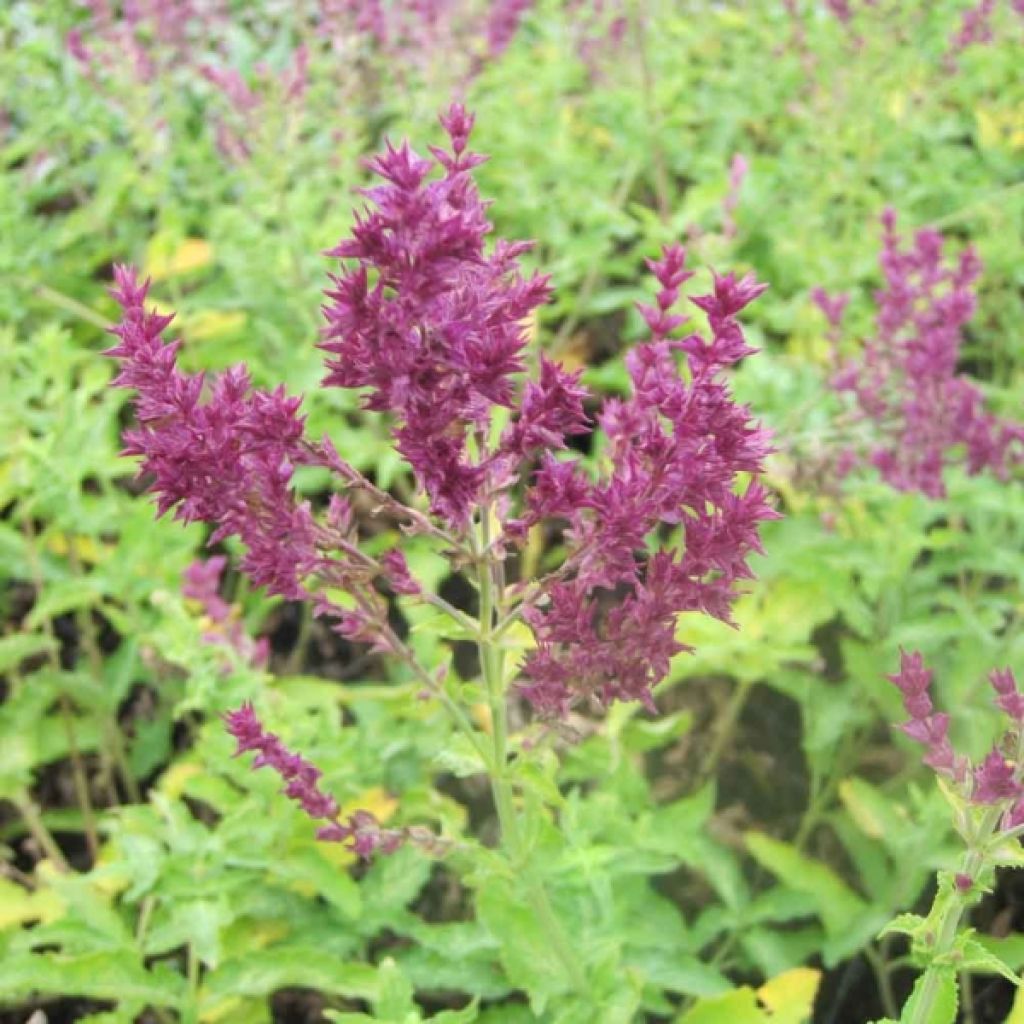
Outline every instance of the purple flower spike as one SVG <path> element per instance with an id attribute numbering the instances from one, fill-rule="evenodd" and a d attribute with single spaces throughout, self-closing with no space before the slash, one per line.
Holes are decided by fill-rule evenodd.
<path id="1" fill-rule="evenodd" d="M 887 678 L 899 688 L 910 719 L 899 727 L 905 734 L 925 747 L 924 763 L 953 782 L 964 799 L 979 805 L 1003 804 L 1005 811 L 1001 828 L 1013 828 L 1024 820 L 1024 785 L 1021 781 L 1021 766 L 1005 756 L 1003 752 L 1020 748 L 1022 700 L 1010 669 L 994 670 L 989 678 L 997 694 L 997 703 L 1009 719 L 1009 728 L 981 763 L 972 768 L 967 758 L 955 755 L 949 740 L 949 715 L 934 712 L 929 692 L 933 673 L 926 668 L 920 653 L 901 651 L 900 671 Z"/>
<path id="2" fill-rule="evenodd" d="M 1009 668 L 992 670 L 989 679 L 997 694 L 996 704 L 1011 719 L 1019 725 L 1024 725 L 1024 695 L 1020 694 L 1013 672 Z"/>
<path id="3" fill-rule="evenodd" d="M 949 715 L 934 712 L 929 692 L 934 673 L 925 667 L 922 655 L 918 652 L 907 653 L 901 650 L 901 661 L 899 673 L 886 677 L 901 690 L 905 709 L 910 717 L 909 721 L 900 726 L 901 730 L 912 739 L 927 748 L 923 761 L 937 772 L 957 782 L 962 782 L 968 773 L 966 759 L 955 756 L 948 738 Z"/>
<path id="4" fill-rule="evenodd" d="M 517 260 L 529 245 L 499 241 L 488 253 L 483 241 L 491 229 L 470 171 L 484 159 L 466 149 L 474 118 L 456 103 L 441 120 L 450 138 L 450 150 L 432 149 L 442 177 L 427 181 L 435 162 L 416 155 L 407 144 L 391 146 L 368 165 L 385 183 L 363 191 L 371 206 L 358 218 L 353 234 L 329 253 L 348 262 L 333 283 L 324 312 L 328 322 L 322 347 L 328 353 L 326 386 L 369 389 L 366 408 L 391 413 L 399 423 L 394 433 L 398 448 L 429 497 L 433 512 L 458 528 L 467 524 L 487 477 L 488 465 L 470 458 L 467 444 L 472 432 L 485 429 L 495 406 L 512 407 L 514 397 L 513 376 L 522 372 L 526 318 L 549 297 L 548 280 L 543 275 L 522 278 Z"/>
<path id="5" fill-rule="evenodd" d="M 974 771 L 972 796 L 973 802 L 981 804 L 993 804 L 1021 797 L 1024 793 L 1024 788 L 1016 778 L 1014 765 L 994 748 Z"/>
<path id="6" fill-rule="evenodd" d="M 282 388 L 269 392 L 251 389 L 247 371 L 239 365 L 214 377 L 206 401 L 202 400 L 206 376 L 181 373 L 175 362 L 181 342 L 164 343 L 162 335 L 174 317 L 144 310 L 149 283 L 140 284 L 135 269 L 118 266 L 112 293 L 123 309 L 122 322 L 112 330 L 120 342 L 105 353 L 119 360 L 121 367 L 113 385 L 135 390 L 139 427 L 125 432 L 125 455 L 141 456 L 140 475 L 152 473 L 159 515 L 174 509 L 174 517 L 185 522 L 202 521 L 218 524 L 210 544 L 236 534 L 248 547 L 240 567 L 259 585 L 266 586 L 271 593 L 294 599 L 307 596 L 300 580 L 317 565 L 314 524 L 307 504 L 297 502 L 289 484 L 295 466 L 309 460 L 302 444 L 303 419 L 298 413 L 300 399 L 287 396 Z"/>
<path id="7" fill-rule="evenodd" d="M 681 612 L 700 611 L 728 622 L 739 582 L 751 576 L 747 558 L 759 549 L 758 526 L 776 515 L 756 478 L 769 447 L 766 433 L 732 400 L 720 371 L 749 352 L 735 314 L 765 289 L 751 278 L 715 277 L 715 293 L 692 300 L 707 314 L 712 339 L 694 334 L 678 342 L 669 336 L 685 319 L 673 313 L 681 285 L 690 277 L 682 247 L 671 246 L 650 266 L 660 286 L 655 305 L 639 307 L 655 339 L 630 351 L 626 361 L 634 385 L 631 399 L 606 401 L 598 420 L 608 439 L 609 472 L 594 484 L 583 478 L 575 462 L 545 458 L 527 497 L 527 523 L 548 515 L 569 519 L 569 551 L 564 568 L 545 584 L 540 600 L 525 613 L 538 644 L 524 664 L 523 694 L 542 712 L 557 716 L 581 698 L 639 700 L 651 705 L 651 688 L 668 673 L 672 657 L 688 648 L 676 638 L 676 619 Z M 679 531 L 675 544 L 649 550 L 649 540 L 665 527 Z M 689 382 L 680 375 L 675 355 L 680 349 L 688 355 Z M 734 489 L 740 472 L 755 476 L 742 492 Z"/>
<path id="8" fill-rule="evenodd" d="M 279 775 L 285 784 L 282 792 L 300 806 L 311 819 L 328 819 L 329 824 L 318 829 L 317 837 L 325 841 L 344 843 L 360 857 L 367 858 L 376 853 L 392 853 L 406 838 L 403 830 L 383 830 L 376 818 L 368 811 L 360 810 L 349 816 L 345 825 L 339 822 L 340 809 L 335 799 L 321 790 L 318 782 L 322 772 L 299 755 L 288 750 L 276 735 L 265 730 L 250 702 L 224 715 L 226 729 L 236 740 L 235 756 L 252 751 L 258 752 L 253 764 L 254 768 L 269 767 Z"/>
<path id="9" fill-rule="evenodd" d="M 945 495 L 944 468 L 955 459 L 963 460 L 970 475 L 989 470 L 1002 478 L 1022 457 L 1024 425 L 995 417 L 985 411 L 982 394 L 974 383 L 956 371 L 964 327 L 973 315 L 976 301 L 974 285 L 982 266 L 970 247 L 955 261 L 944 260 L 944 239 L 935 231 L 921 229 L 907 245 L 896 231 L 896 214 L 890 209 L 883 214 L 883 249 L 880 260 L 886 286 L 876 293 L 876 336 L 867 342 L 859 359 L 842 366 L 832 382 L 836 390 L 852 394 L 858 419 L 870 425 L 876 439 L 865 457 L 894 488 L 938 498 Z M 834 342 L 838 337 L 838 307 L 814 296 L 832 324 Z"/>

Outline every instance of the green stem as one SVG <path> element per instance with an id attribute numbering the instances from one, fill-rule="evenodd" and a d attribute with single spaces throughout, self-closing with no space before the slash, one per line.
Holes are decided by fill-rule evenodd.
<path id="1" fill-rule="evenodd" d="M 875 975 L 879 994 L 885 1015 L 894 1020 L 899 1017 L 899 1009 L 893 991 L 891 979 L 891 968 L 887 958 L 887 952 L 888 946 L 884 938 L 881 947 L 877 949 L 871 944 L 864 948 L 864 955 Z"/>
<path id="2" fill-rule="evenodd" d="M 501 586 L 496 587 L 492 564 L 487 554 L 490 547 L 490 508 L 486 505 L 482 508 L 479 562 L 480 628 L 479 655 L 491 713 L 493 748 L 491 784 L 504 846 L 513 865 L 525 880 L 527 897 L 534 913 L 576 992 L 586 992 L 586 978 L 569 938 L 553 909 L 542 882 L 535 875 L 524 848 L 508 772 L 507 734 L 508 730 L 504 672 L 504 655 L 494 636 L 495 616 L 501 612 Z"/>
<path id="3" fill-rule="evenodd" d="M 33 290 L 36 296 L 53 305 L 105 331 L 111 327 L 112 323 L 96 311 L 75 299 L 46 285 L 39 284 L 34 286 Z"/>
<path id="4" fill-rule="evenodd" d="M 931 954 L 931 963 L 926 971 L 922 987 L 913 1007 L 913 1014 L 906 1024 L 930 1024 L 933 1006 L 943 974 L 948 970 L 948 955 L 953 949 L 961 919 L 973 897 L 972 890 L 962 891 L 956 887 L 939 921 L 937 935 Z M 1003 804 L 997 804 L 987 810 L 981 820 L 976 838 L 965 855 L 960 871 L 973 881 L 984 863 L 987 843 L 1005 810 Z"/>
<path id="5" fill-rule="evenodd" d="M 30 833 L 46 856 L 53 862 L 59 872 L 70 873 L 71 869 L 58 844 L 47 828 L 38 810 L 28 794 L 23 794 L 14 801 Z"/>
<path id="6" fill-rule="evenodd" d="M 712 747 L 706 759 L 699 776 L 698 784 L 702 785 L 712 778 L 716 776 L 720 761 L 726 747 L 733 737 L 735 726 L 748 698 L 752 684 L 747 681 L 741 681 L 737 685 L 719 721 Z"/>

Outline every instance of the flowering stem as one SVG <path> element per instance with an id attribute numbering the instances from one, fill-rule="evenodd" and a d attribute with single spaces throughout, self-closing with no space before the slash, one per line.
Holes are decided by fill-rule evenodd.
<path id="1" fill-rule="evenodd" d="M 492 724 L 493 756 L 491 784 L 504 847 L 514 866 L 525 876 L 527 896 L 534 914 L 566 972 L 574 989 L 581 992 L 586 990 L 586 979 L 567 934 L 554 912 L 542 882 L 535 876 L 524 849 L 508 773 L 507 738 L 508 731 L 504 671 L 504 655 L 494 633 L 495 615 L 501 611 L 501 587 L 496 585 L 494 567 L 487 553 L 490 546 L 490 507 L 485 504 L 481 516 L 479 571 L 480 611 L 480 640 L 478 646 L 482 672 L 487 692 Z"/>
<path id="2" fill-rule="evenodd" d="M 436 681 L 418 660 L 412 650 L 399 639 L 390 626 L 383 624 L 382 634 L 387 637 L 392 649 L 401 660 L 405 661 L 431 694 L 435 695 L 451 715 L 456 725 L 480 755 L 485 765 L 489 763 L 488 753 L 469 720 L 461 708 L 446 691 L 442 682 Z"/>
<path id="3" fill-rule="evenodd" d="M 34 294 L 45 301 L 64 310 L 104 331 L 108 330 L 112 326 L 111 322 L 90 307 L 46 285 L 36 284 L 33 288 Z"/>
<path id="4" fill-rule="evenodd" d="M 915 1003 L 913 1015 L 906 1024 L 930 1024 L 933 1005 L 944 970 L 948 967 L 947 956 L 952 951 L 961 919 L 973 897 L 972 889 L 964 891 L 955 885 L 947 906 L 938 924 L 938 932 L 932 951 L 932 961 L 926 972 L 920 993 Z M 986 809 L 959 871 L 973 881 L 984 864 L 987 843 L 1005 811 L 1005 806 L 1000 803 Z"/>

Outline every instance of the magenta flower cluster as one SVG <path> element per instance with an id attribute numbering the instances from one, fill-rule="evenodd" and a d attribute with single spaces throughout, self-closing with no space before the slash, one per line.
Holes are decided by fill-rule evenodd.
<path id="1" fill-rule="evenodd" d="M 608 399 L 597 420 L 608 440 L 608 472 L 595 482 L 587 481 L 577 460 L 560 461 L 546 454 L 528 497 L 529 522 L 557 516 L 568 520 L 566 563 L 541 589 L 541 599 L 525 613 L 539 643 L 524 664 L 526 696 L 543 709 L 562 713 L 582 691 L 603 700 L 638 699 L 650 703 L 650 688 L 667 674 L 672 656 L 689 648 L 676 639 L 676 620 L 681 612 L 699 611 L 729 623 L 737 582 L 751 575 L 747 557 L 759 548 L 758 526 L 776 516 L 757 477 L 768 449 L 767 434 L 752 422 L 748 409 L 733 402 L 721 372 L 751 351 L 734 316 L 765 289 L 751 278 L 715 277 L 713 293 L 691 299 L 708 317 L 710 339 L 695 333 L 671 341 L 669 335 L 686 321 L 675 309 L 681 285 L 690 277 L 682 247 L 669 246 L 660 261 L 649 264 L 661 287 L 655 305 L 639 307 L 655 340 L 632 350 L 626 357 L 634 392 L 627 400 Z M 688 383 L 678 373 L 674 354 L 683 353 L 690 371 Z M 737 490 L 739 474 L 751 474 L 747 485 Z M 670 544 L 653 541 L 669 529 Z"/>
<path id="2" fill-rule="evenodd" d="M 972 766 L 967 757 L 955 753 L 949 738 L 949 715 L 934 710 L 930 692 L 933 674 L 925 665 L 920 652 L 901 652 L 900 672 L 888 677 L 900 690 L 909 720 L 899 728 L 925 748 L 924 763 L 948 780 L 969 802 L 980 805 L 1006 805 L 1000 828 L 1010 829 L 1024 824 L 1024 765 L 1021 761 L 1021 745 L 1024 738 L 1024 696 L 1020 692 L 1010 669 L 994 669 L 988 677 L 996 695 L 995 703 L 1009 721 L 1004 735 L 979 764 Z"/>
<path id="3" fill-rule="evenodd" d="M 766 433 L 730 394 L 725 372 L 751 353 L 737 315 L 765 289 L 750 276 L 714 275 L 712 291 L 689 299 L 707 320 L 706 332 L 689 331 L 679 307 L 682 286 L 692 277 L 681 246 L 668 246 L 649 266 L 659 285 L 653 303 L 638 306 L 652 338 L 626 355 L 632 393 L 597 404 L 575 373 L 540 355 L 536 377 L 526 376 L 527 321 L 550 293 L 546 277 L 519 269 L 528 244 L 486 240 L 491 227 L 472 175 L 483 158 L 468 148 L 474 118 L 456 103 L 441 119 L 450 144 L 422 158 L 406 143 L 388 148 L 369 165 L 382 183 L 365 190 L 367 205 L 333 255 L 342 261 L 325 305 L 326 386 L 361 389 L 367 411 L 387 414 L 395 443 L 430 508 L 428 514 L 385 493 L 343 460 L 329 440 L 306 438 L 298 397 L 253 388 L 243 366 L 212 376 L 184 373 L 176 364 L 181 342 L 162 339 L 171 318 L 145 309 L 147 290 L 132 271 L 118 267 L 113 294 L 124 310 L 110 354 L 122 363 L 114 384 L 134 390 L 138 425 L 126 433 L 126 454 L 140 457 L 160 512 L 214 525 L 211 543 L 236 535 L 245 547 L 240 569 L 273 594 L 308 601 L 344 636 L 406 661 L 435 693 L 438 677 L 418 664 L 389 623 L 389 601 L 427 601 L 455 611 L 421 587 L 398 547 L 372 557 L 363 550 L 352 496 L 413 532 L 433 538 L 457 568 L 511 579 L 501 614 L 522 618 L 537 642 L 521 666 L 520 692 L 544 715 L 562 715 L 580 701 L 651 700 L 651 690 L 669 672 L 672 656 L 689 648 L 675 636 L 678 615 L 696 611 L 729 623 L 730 609 L 759 546 L 759 527 L 776 515 L 759 480 L 769 447 Z M 250 707 L 227 720 L 236 738 L 282 775 L 292 796 L 312 815 L 330 818 L 333 807 L 316 789 L 316 775 L 259 728 Z M 566 554 L 561 565 L 540 579 L 512 579 L 513 557 L 531 532 L 560 525 Z M 301 464 L 332 470 L 339 490 L 319 517 L 293 490 L 292 473 Z M 596 471 L 568 454 L 569 440 L 592 430 L 596 422 L 605 438 Z M 201 573 L 195 584 L 210 602 L 210 580 Z M 330 594 L 340 589 L 352 598 L 342 607 Z"/>
<path id="4" fill-rule="evenodd" d="M 283 794 L 298 804 L 311 819 L 327 821 L 317 832 L 317 837 L 325 841 L 342 843 L 359 856 L 367 858 L 376 853 L 391 853 L 406 840 L 404 830 L 382 828 L 374 815 L 364 810 L 359 810 L 341 820 L 340 808 L 336 800 L 320 788 L 321 771 L 301 756 L 289 750 L 276 735 L 265 730 L 252 705 L 247 703 L 224 716 L 226 728 L 236 741 L 235 756 L 256 751 L 253 768 L 269 767 L 280 776 L 284 784 Z"/>
<path id="5" fill-rule="evenodd" d="M 396 419 L 395 443 L 429 497 L 432 511 L 454 526 L 464 526 L 496 469 L 495 457 L 471 457 L 467 445 L 484 430 L 497 406 L 512 407 L 515 377 L 524 371 L 525 320 L 549 296 L 547 279 L 538 275 L 525 279 L 519 273 L 517 258 L 530 246 L 499 241 L 489 254 L 483 245 L 490 226 L 470 173 L 482 160 L 466 149 L 473 118 L 457 105 L 442 120 L 451 141 L 451 151 L 432 150 L 444 173 L 438 180 L 427 180 L 434 162 L 417 156 L 407 144 L 389 148 L 369 166 L 385 183 L 365 191 L 374 208 L 358 218 L 352 235 L 329 253 L 352 262 L 334 281 L 325 312 L 328 324 L 323 349 L 328 352 L 326 386 L 369 389 L 367 409 L 391 413 Z"/>
<path id="6" fill-rule="evenodd" d="M 883 245 L 880 261 L 885 286 L 875 293 L 877 327 L 857 358 L 845 361 L 832 382 L 837 391 L 851 395 L 855 420 L 867 430 L 871 442 L 843 453 L 846 467 L 868 460 L 894 488 L 939 497 L 945 495 L 944 470 L 949 463 L 962 460 L 971 475 L 988 470 L 1002 477 L 1021 459 L 1024 425 L 999 418 L 986 411 L 979 387 L 957 371 L 963 329 L 974 313 L 976 302 L 974 286 L 982 268 L 975 252 L 968 246 L 955 261 L 946 259 L 943 236 L 931 229 L 919 230 L 907 244 L 896 230 L 896 214 L 888 209 L 882 217 Z M 838 341 L 847 296 L 832 296 L 817 288 L 811 295 L 829 320 L 831 339 Z"/>
<path id="7" fill-rule="evenodd" d="M 292 35 L 295 45 L 288 68 L 276 76 L 265 64 L 256 64 L 257 89 L 230 62 L 227 41 L 233 16 L 228 0 L 130 0 L 121 4 L 105 0 L 80 0 L 88 16 L 66 35 L 67 51 L 96 82 L 129 74 L 136 82 L 147 83 L 168 75 L 197 72 L 221 90 L 236 114 L 251 122 L 276 78 L 286 103 L 301 98 L 307 84 L 307 66 L 310 55 L 326 48 L 351 67 L 359 51 L 368 51 L 399 72 L 412 68 L 424 72 L 429 62 L 443 61 L 457 82 L 477 74 L 487 63 L 500 57 L 515 37 L 535 0 L 493 0 L 483 3 L 460 0 L 320 0 L 282 17 L 274 12 L 245 12 L 240 21 L 256 38 Z M 232 156 L 245 154 L 245 138 L 222 123 L 218 129 Z"/>

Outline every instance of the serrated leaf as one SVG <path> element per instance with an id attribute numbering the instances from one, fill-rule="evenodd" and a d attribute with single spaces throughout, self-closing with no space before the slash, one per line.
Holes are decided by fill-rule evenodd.
<path id="1" fill-rule="evenodd" d="M 25 998 L 33 994 L 113 1000 L 118 1001 L 131 1000 L 163 1007 L 176 1007 L 184 990 L 184 979 L 165 966 L 158 966 L 148 971 L 135 960 L 134 950 L 119 952 L 102 952 L 77 956 L 70 956 L 58 953 L 16 954 L 6 956 L 0 974 L 0 996 L 7 998 Z"/>
<path id="2" fill-rule="evenodd" d="M 879 932 L 879 938 L 888 934 L 903 934 L 913 937 L 917 935 L 922 926 L 926 924 L 926 919 L 917 914 L 905 913 L 897 916 Z"/>
<path id="3" fill-rule="evenodd" d="M 385 958 L 379 966 L 378 973 L 379 994 L 374 1005 L 375 1013 L 386 1020 L 403 1021 L 411 1014 L 416 1016 L 413 987 L 392 958 Z"/>
<path id="4" fill-rule="evenodd" d="M 1022 980 L 1000 957 L 977 941 L 973 936 L 964 936 L 957 943 L 955 947 L 962 957 L 957 963 L 958 969 L 985 974 L 998 974 L 1018 986 L 1022 985 Z"/>
<path id="5" fill-rule="evenodd" d="M 227 996 L 264 996 L 284 987 L 301 987 L 319 990 L 327 994 L 373 1001 L 379 996 L 379 988 L 376 968 L 368 964 L 342 961 L 319 947 L 294 945 L 272 947 L 247 953 L 243 959 L 226 962 L 206 976 L 199 995 L 202 1004 L 215 1004 Z"/>
<path id="6" fill-rule="evenodd" d="M 548 938 L 532 907 L 516 893 L 513 887 L 497 878 L 493 878 L 476 893 L 476 906 L 478 918 L 490 932 L 499 945 L 499 956 L 508 977 L 527 992 L 535 1012 L 542 1012 L 549 998 L 568 989 L 570 984 L 565 968 L 552 954 L 538 955 L 538 951 L 550 949 Z"/>
<path id="7" fill-rule="evenodd" d="M 290 879 L 295 883 L 320 895 L 350 920 L 356 920 L 363 906 L 359 887 L 345 868 L 334 863 L 321 852 L 320 846 L 309 845 L 289 852 L 280 862 L 279 871 L 282 876 Z"/>
<path id="8" fill-rule="evenodd" d="M 459 733 L 454 733 L 447 741 L 444 747 L 437 752 L 434 759 L 436 764 L 443 770 L 451 773 L 459 778 L 465 778 L 486 772 L 486 766 L 479 752 L 466 735 Z"/>

